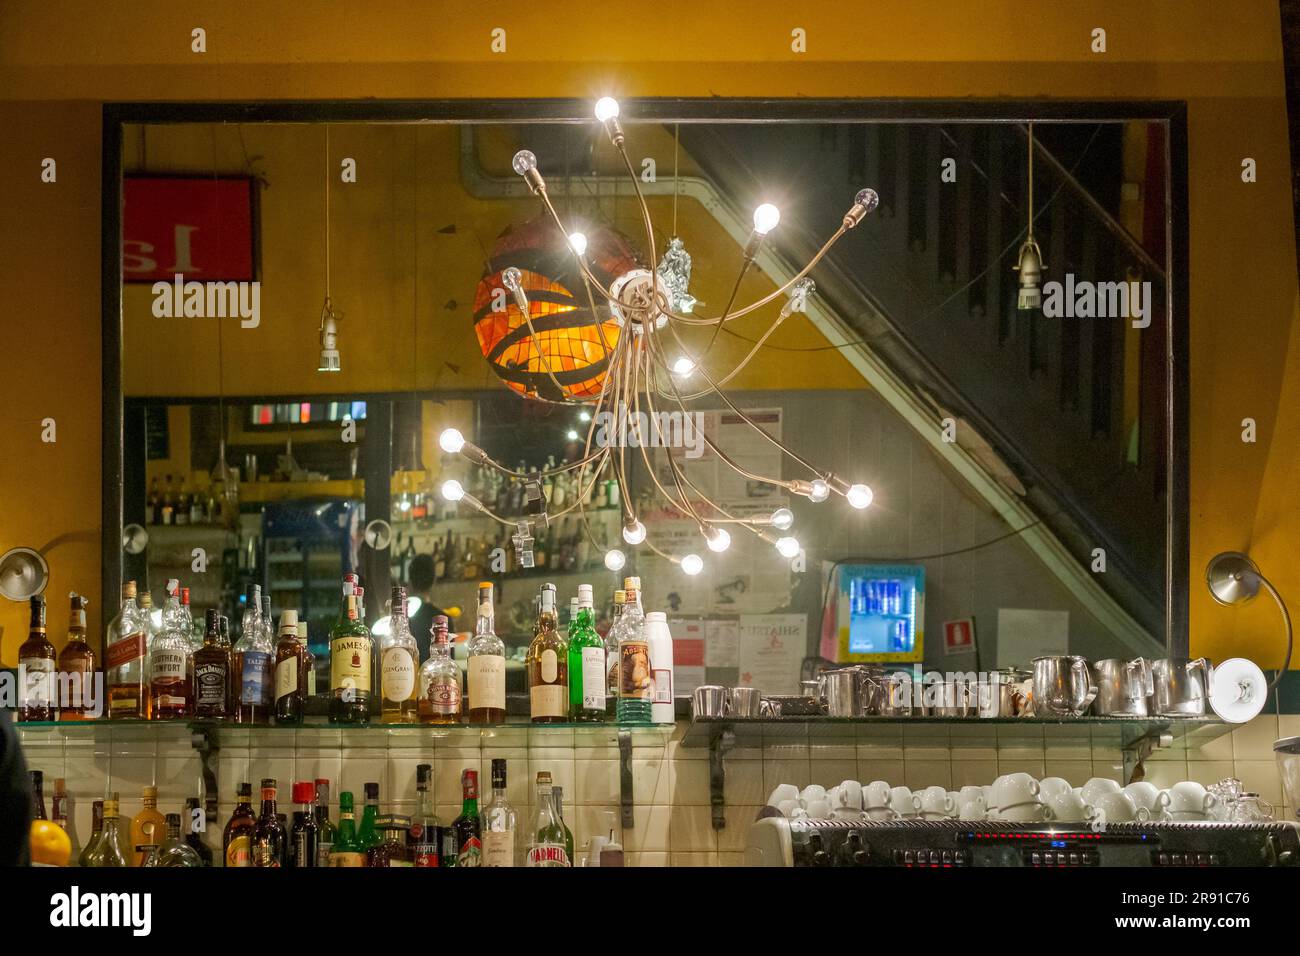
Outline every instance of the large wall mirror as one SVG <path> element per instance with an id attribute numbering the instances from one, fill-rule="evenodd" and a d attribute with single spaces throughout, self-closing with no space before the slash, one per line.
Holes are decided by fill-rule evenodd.
<path id="1" fill-rule="evenodd" d="M 625 574 L 642 578 L 645 608 L 666 611 L 677 641 L 677 694 L 701 683 L 748 684 L 789 694 L 818 663 L 870 659 L 942 670 L 1022 666 L 1037 652 L 1129 657 L 1186 651 L 1185 284 L 1180 282 L 1181 118 L 1172 106 L 1027 106 L 624 102 L 627 165 L 585 104 L 184 106 L 109 109 L 105 195 L 122 199 L 106 230 L 106 596 L 133 578 L 160 603 L 168 578 L 189 586 L 192 605 L 237 615 L 251 583 L 269 593 L 273 614 L 298 608 L 319 647 L 338 612 L 340 575 L 361 574 L 371 626 L 384 628 L 390 586 L 401 584 L 428 609 L 449 612 L 454 632 L 472 630 L 475 582 L 496 583 L 498 630 L 512 653 L 528 645 L 539 585 L 555 582 L 565 611 L 580 582 L 593 584 L 602 620 Z M 656 266 L 675 316 L 640 329 L 636 315 L 615 315 L 597 290 Z M 784 288 L 836 233 L 865 186 L 879 197 L 797 285 L 724 324 L 707 323 Z M 528 149 L 564 229 L 584 235 L 582 257 L 511 162 Z M 663 424 L 666 441 L 636 448 L 625 427 L 638 413 Z M 443 448 L 450 428 L 524 481 Z M 755 208 L 777 206 L 780 222 L 756 239 Z M 642 360 L 620 359 L 619 340 L 646 341 Z M 828 501 L 803 485 L 832 474 Z M 646 540 L 629 545 L 622 532 L 633 516 Z M 523 299 L 507 286 L 509 269 L 519 269 Z M 447 500 L 449 480 L 468 498 Z"/>

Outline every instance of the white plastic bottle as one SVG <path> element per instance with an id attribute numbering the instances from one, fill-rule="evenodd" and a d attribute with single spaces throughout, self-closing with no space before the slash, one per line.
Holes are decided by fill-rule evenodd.
<path id="1" fill-rule="evenodd" d="M 644 634 L 648 645 L 655 689 L 651 712 L 651 721 L 656 724 L 670 724 L 674 722 L 673 652 L 672 637 L 664 613 L 655 611 L 645 614 Z"/>

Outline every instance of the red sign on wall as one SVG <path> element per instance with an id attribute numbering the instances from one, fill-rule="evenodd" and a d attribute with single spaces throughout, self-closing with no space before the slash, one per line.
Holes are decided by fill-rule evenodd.
<path id="1" fill-rule="evenodd" d="M 969 653 L 975 651 L 975 636 L 974 621 L 971 617 L 970 618 L 944 622 L 944 651 L 946 655 Z"/>
<path id="2" fill-rule="evenodd" d="M 123 282 L 172 281 L 177 273 L 189 281 L 250 281 L 256 278 L 253 224 L 254 181 L 250 178 L 176 177 L 126 177 L 123 182 Z"/>

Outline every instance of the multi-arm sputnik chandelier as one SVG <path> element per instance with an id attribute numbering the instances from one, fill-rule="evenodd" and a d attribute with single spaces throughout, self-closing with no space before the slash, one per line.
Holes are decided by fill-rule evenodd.
<path id="1" fill-rule="evenodd" d="M 715 502 L 690 479 L 677 455 L 666 453 L 670 487 L 663 486 L 649 450 L 663 444 L 643 432 L 661 423 L 658 401 L 662 399 L 689 418 L 686 402 L 709 396 L 721 401 L 727 409 L 810 474 L 807 478 L 785 479 L 751 473 L 731 459 L 707 434 L 701 437 L 717 459 L 748 480 L 764 482 L 817 503 L 839 493 L 857 510 L 870 506 L 874 494 L 866 484 L 850 484 L 832 473 L 812 465 L 754 422 L 720 390 L 750 362 L 784 320 L 796 312 L 803 313 L 815 286 L 808 275 L 834 244 L 878 206 L 875 190 L 859 190 L 838 229 L 798 273 L 773 292 L 744 307 L 734 308 L 737 292 L 768 233 L 779 223 L 780 212 L 766 202 L 754 211 L 753 230 L 743 250 L 743 260 L 725 309 L 713 319 L 694 314 L 695 299 L 688 294 L 691 260 L 679 238 L 672 237 L 662 261 L 657 261 L 651 217 L 627 151 L 617 102 L 608 96 L 595 103 L 595 113 L 627 168 L 643 218 L 650 266 L 628 271 L 604 287 L 588 266 L 586 236 L 567 230 L 549 196 L 533 152 L 517 151 L 511 165 L 542 203 L 576 257 L 609 367 L 597 397 L 571 400 L 574 404 L 595 405 L 581 458 L 547 471 L 524 474 L 502 466 L 452 427 L 441 433 L 440 448 L 525 483 L 529 516 L 511 520 L 495 514 L 454 480 L 444 482 L 441 493 L 516 529 L 513 539 L 523 567 L 531 566 L 532 521 L 546 521 L 577 510 L 594 545 L 586 513 L 587 493 L 608 469 L 622 490 L 623 538 L 628 545 L 644 545 L 692 576 L 704 569 L 699 554 L 669 555 L 649 540 L 627 482 L 629 446 L 639 449 L 650 478 L 671 509 L 694 522 L 710 551 L 724 552 L 732 541 L 726 526 L 738 526 L 773 545 L 784 558 L 797 557 L 802 547 L 789 532 L 794 515 L 785 507 L 763 516 L 736 516 Z M 789 293 L 773 322 L 736 366 L 717 378 L 703 364 L 724 324 L 754 312 Z M 576 470 L 578 492 L 573 503 L 548 516 L 540 479 Z M 504 268 L 500 278 L 536 341 L 528 298 L 518 268 Z M 598 422 L 612 417 L 628 423 L 629 440 L 593 445 Z M 681 342 L 678 327 L 712 328 L 706 347 L 693 356 Z M 622 331 L 612 349 L 607 344 L 596 306 L 598 298 Z M 613 547 L 604 553 L 605 566 L 617 572 L 625 565 L 624 552 Z M 706 385 L 696 390 L 685 388 L 685 380 L 697 374 Z M 538 351 L 545 374 L 556 380 L 546 353 Z"/>

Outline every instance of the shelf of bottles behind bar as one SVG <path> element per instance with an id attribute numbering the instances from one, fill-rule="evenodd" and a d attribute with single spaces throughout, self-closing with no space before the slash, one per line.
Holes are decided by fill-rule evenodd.
<path id="1" fill-rule="evenodd" d="M 226 615 L 209 608 L 197 628 L 186 589 L 170 579 L 157 627 L 149 594 L 126 582 L 120 609 L 107 628 L 103 669 L 107 689 L 106 718 L 125 721 L 197 720 L 254 725 L 300 725 L 316 695 L 316 662 L 297 611 L 286 608 L 273 628 L 268 598 L 251 586 L 235 641 Z M 330 820 L 327 779 L 292 783 L 293 819 L 277 811 L 279 784 L 270 777 L 259 782 L 260 810 L 253 808 L 253 782 L 239 782 L 237 809 L 223 831 L 223 862 L 229 866 L 573 865 L 572 835 L 562 822 L 561 793 L 544 774 L 537 779 L 536 823 L 527 840 L 516 839 L 515 812 L 504 799 L 506 762 L 493 760 L 492 799 L 480 813 L 477 771 L 464 771 L 462 813 L 444 827 L 430 804 L 428 765 L 422 765 L 415 817 L 380 813 L 378 784 L 366 784 L 359 822 L 352 793 L 340 793 L 337 825 Z M 447 617 L 433 617 L 427 660 L 420 662 L 403 587 L 392 588 L 389 629 L 377 642 L 365 623 L 365 594 L 356 574 L 342 578 L 338 617 L 329 634 L 328 688 L 322 688 L 331 724 L 498 724 L 506 721 L 506 646 L 495 630 L 494 585 L 478 585 L 474 632 L 464 646 L 464 670 L 453 656 Z M 672 721 L 672 644 L 663 613 L 642 613 L 640 579 L 628 576 L 613 596 L 613 617 L 603 637 L 596 628 L 593 587 L 581 584 L 562 622 L 556 585 L 541 585 L 525 666 L 532 723 L 617 721 L 622 726 Z M 19 721 L 85 720 L 92 717 L 92 697 L 79 693 L 96 675 L 95 655 L 86 639 L 85 598 L 70 595 L 67 643 L 58 655 L 48 637 L 45 598 L 32 598 L 30 636 L 20 647 Z M 141 815 L 123 825 L 116 796 L 95 803 L 96 834 L 79 856 L 88 865 L 203 865 L 207 849 L 193 832 L 202 817 L 197 796 L 181 815 L 158 812 L 156 791 L 146 787 Z"/>

